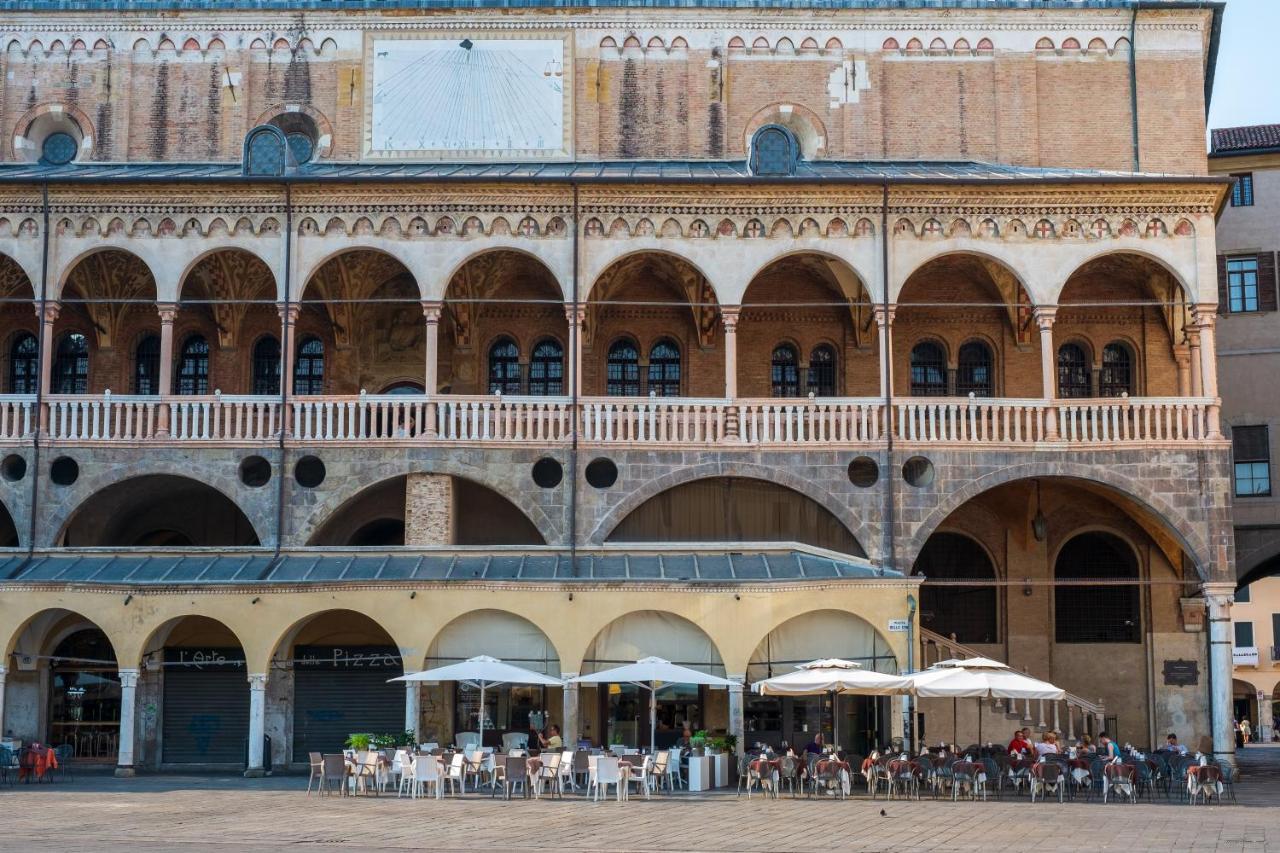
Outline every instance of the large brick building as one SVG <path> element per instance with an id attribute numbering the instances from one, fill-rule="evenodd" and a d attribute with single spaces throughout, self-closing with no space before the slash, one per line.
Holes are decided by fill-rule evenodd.
<path id="1" fill-rule="evenodd" d="M 399 0 L 370 9 L 313 0 L 221 4 L 105 2 L 75 11 L 1 0 L 0 369 L 0 500 L 9 555 L 0 596 L 5 733 L 72 745 L 78 756 L 136 767 L 239 764 L 246 736 L 251 773 L 335 748 L 348 731 L 407 727 L 441 742 L 477 725 L 519 732 L 548 715 L 576 738 L 642 741 L 649 736 L 635 687 L 493 690 L 485 710 L 467 687 L 386 685 L 387 676 L 485 652 L 564 676 L 653 653 L 748 682 L 815 656 L 843 656 L 887 671 L 981 651 L 1065 687 L 1067 702 L 984 707 L 986 733 L 1015 721 L 1075 734 L 1107 724 L 1138 745 L 1176 730 L 1230 754 L 1231 463 L 1217 405 L 1215 222 L 1230 180 L 1209 175 L 1203 143 L 1220 7 L 1200 2 L 721 2 L 468 4 Z M 664 692 L 660 719 L 792 743 L 839 718 L 842 741 L 856 750 L 906 733 L 902 700 L 757 700 L 737 688 Z M 910 723 L 923 738 L 973 740 L 976 710 L 921 703 Z"/>

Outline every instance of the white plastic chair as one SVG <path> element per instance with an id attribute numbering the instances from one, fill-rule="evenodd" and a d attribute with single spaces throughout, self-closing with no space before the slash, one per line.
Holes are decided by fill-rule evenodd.
<path id="1" fill-rule="evenodd" d="M 650 790 L 649 783 L 649 778 L 652 767 L 652 757 L 645 755 L 641 764 L 632 764 L 630 774 L 627 780 L 627 798 L 629 798 L 631 784 L 637 785 L 644 794 L 646 799 L 649 799 Z"/>
<path id="2" fill-rule="evenodd" d="M 562 753 L 548 753 L 543 755 L 543 762 L 533 783 L 533 794 L 535 798 L 539 798 L 545 782 L 549 783 L 552 795 L 558 792 L 563 796 L 563 791 L 560 784 Z"/>
<path id="3" fill-rule="evenodd" d="M 600 756 L 594 754 L 590 754 L 587 759 L 588 769 L 587 774 L 588 776 L 586 796 L 592 796 L 598 785 L 598 780 L 597 775 Z"/>
<path id="4" fill-rule="evenodd" d="M 600 799 L 602 788 L 607 798 L 608 793 L 607 789 L 609 785 L 613 785 L 619 801 L 627 800 L 627 786 L 622 785 L 619 767 L 619 760 L 615 757 L 600 756 L 596 766 L 594 795 L 596 802 Z"/>
<path id="5" fill-rule="evenodd" d="M 401 782 L 405 768 L 412 762 L 412 758 L 407 750 L 403 749 L 397 749 L 394 754 L 392 761 L 389 775 L 394 778 L 393 780 L 397 785 Z"/>
<path id="6" fill-rule="evenodd" d="M 459 732 L 455 738 L 455 745 L 460 749 L 464 751 L 469 751 L 478 748 L 481 742 L 481 738 L 479 732 Z"/>
<path id="7" fill-rule="evenodd" d="M 682 774 L 681 765 L 682 750 L 678 747 L 672 747 L 670 751 L 667 766 L 667 783 L 669 790 L 673 791 L 682 786 L 687 787 L 687 783 Z"/>
<path id="8" fill-rule="evenodd" d="M 574 778 L 574 752 L 571 750 L 566 750 L 561 753 L 558 781 L 562 795 L 567 786 L 575 792 L 578 790 Z"/>
<path id="9" fill-rule="evenodd" d="M 429 786 L 436 799 L 441 799 L 443 794 L 440 770 L 439 759 L 431 754 L 419 755 L 413 764 L 414 782 L 414 798 L 425 794 Z"/>
<path id="10" fill-rule="evenodd" d="M 460 792 L 465 795 L 466 769 L 466 761 L 464 755 L 460 752 L 454 753 L 450 764 L 442 781 L 451 786 L 456 796 Z"/>

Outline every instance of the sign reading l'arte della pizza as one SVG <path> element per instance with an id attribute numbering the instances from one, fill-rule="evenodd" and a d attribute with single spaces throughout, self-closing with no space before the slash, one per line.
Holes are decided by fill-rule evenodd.
<path id="1" fill-rule="evenodd" d="M 366 142 L 369 155 L 402 158 L 445 159 L 527 159 L 568 155 L 568 65 L 565 40 L 558 38 L 491 38 L 425 35 L 372 39 L 368 45 L 371 93 Z"/>

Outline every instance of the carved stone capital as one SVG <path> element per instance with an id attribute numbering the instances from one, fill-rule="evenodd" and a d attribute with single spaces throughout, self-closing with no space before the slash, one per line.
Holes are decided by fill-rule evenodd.
<path id="1" fill-rule="evenodd" d="M 741 306 L 737 305 L 727 305 L 721 307 L 721 320 L 725 334 L 734 334 L 740 318 Z"/>
<path id="2" fill-rule="evenodd" d="M 60 304 L 55 302 L 49 302 L 44 305 L 42 316 L 41 306 L 37 302 L 34 309 L 38 321 L 42 321 L 48 324 L 53 324 L 58 319 L 60 312 Z"/>
<path id="3" fill-rule="evenodd" d="M 157 311 L 162 325 L 172 325 L 175 321 L 178 310 L 178 305 L 174 303 L 157 303 Z"/>
<path id="4" fill-rule="evenodd" d="M 266 687 L 266 683 L 268 677 L 266 673 L 250 673 L 247 677 L 249 685 L 251 691 L 264 691 Z"/>
<path id="5" fill-rule="evenodd" d="M 118 673 L 120 684 L 122 689 L 131 689 L 136 688 L 140 673 L 139 669 L 135 668 L 119 668 Z"/>
<path id="6" fill-rule="evenodd" d="M 443 307 L 443 303 L 438 301 L 425 301 L 421 302 L 424 318 L 427 324 L 437 324 L 442 316 Z"/>
<path id="7" fill-rule="evenodd" d="M 1056 318 L 1057 310 L 1057 306 L 1040 306 L 1033 309 L 1033 316 L 1038 328 L 1043 331 L 1052 329 Z"/>

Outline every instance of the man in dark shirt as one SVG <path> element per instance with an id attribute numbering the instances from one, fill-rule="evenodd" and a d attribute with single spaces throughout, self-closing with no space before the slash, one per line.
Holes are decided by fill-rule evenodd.
<path id="1" fill-rule="evenodd" d="M 819 731 L 810 743 L 806 745 L 805 752 L 811 754 L 822 754 L 824 751 L 824 742 L 823 735 Z"/>

